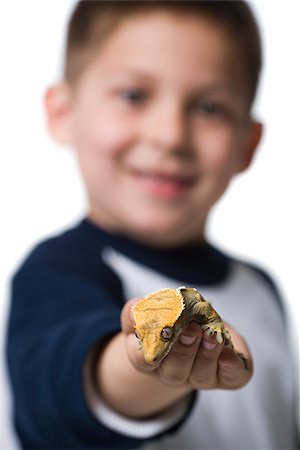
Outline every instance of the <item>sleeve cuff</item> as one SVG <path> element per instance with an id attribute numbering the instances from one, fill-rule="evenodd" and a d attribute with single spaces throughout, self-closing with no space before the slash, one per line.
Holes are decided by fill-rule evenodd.
<path id="1" fill-rule="evenodd" d="M 94 387 L 91 372 L 91 353 L 86 360 L 84 368 L 84 393 L 87 404 L 90 410 L 96 419 L 108 428 L 113 431 L 132 438 L 141 439 L 148 439 L 161 434 L 172 428 L 181 421 L 187 414 L 191 405 L 191 398 L 193 394 L 186 396 L 174 406 L 165 411 L 161 414 L 146 420 L 136 419 L 129 418 L 118 413 L 109 407 L 97 393 Z"/>

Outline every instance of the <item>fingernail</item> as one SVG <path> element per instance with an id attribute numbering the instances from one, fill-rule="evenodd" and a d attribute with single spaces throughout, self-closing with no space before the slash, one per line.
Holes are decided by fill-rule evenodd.
<path id="1" fill-rule="evenodd" d="M 205 349 L 210 350 L 214 349 L 217 345 L 215 342 L 208 341 L 204 339 L 202 340 L 202 344 Z"/>
<path id="2" fill-rule="evenodd" d="M 189 336 L 181 335 L 180 340 L 183 345 L 191 345 L 196 341 L 197 337 L 198 336 Z"/>

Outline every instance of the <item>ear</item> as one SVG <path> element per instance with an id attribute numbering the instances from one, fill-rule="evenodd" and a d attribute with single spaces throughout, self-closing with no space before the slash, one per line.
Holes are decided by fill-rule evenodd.
<path id="1" fill-rule="evenodd" d="M 68 144 L 71 142 L 72 130 L 71 123 L 72 125 L 72 93 L 70 87 L 63 83 L 49 87 L 45 93 L 44 100 L 44 105 L 46 116 L 47 127 L 50 134 L 59 144 Z"/>
<path id="2" fill-rule="evenodd" d="M 238 173 L 246 170 L 250 166 L 263 133 L 263 125 L 259 122 L 251 120 L 248 126 L 249 127 L 246 133 L 244 148 L 242 152 L 242 158 L 240 162 L 240 166 L 238 169 Z"/>

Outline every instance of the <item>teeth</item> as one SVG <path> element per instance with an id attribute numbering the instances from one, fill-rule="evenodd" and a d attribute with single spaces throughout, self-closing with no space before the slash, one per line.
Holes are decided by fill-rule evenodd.
<path id="1" fill-rule="evenodd" d="M 181 183 L 184 181 L 182 180 L 181 180 L 177 178 L 177 179 L 174 177 L 157 176 L 155 176 L 152 178 L 156 181 L 164 182 Z"/>
<path id="2" fill-rule="evenodd" d="M 140 175 L 143 177 L 147 178 L 150 180 L 162 182 L 168 182 L 182 184 L 186 184 L 192 181 L 185 178 L 168 175 L 163 175 L 149 174 L 145 174 L 141 173 Z"/>

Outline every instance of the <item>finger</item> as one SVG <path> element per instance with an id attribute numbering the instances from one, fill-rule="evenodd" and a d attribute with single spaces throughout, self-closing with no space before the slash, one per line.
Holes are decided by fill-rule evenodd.
<path id="1" fill-rule="evenodd" d="M 125 335 L 125 342 L 128 356 L 131 362 L 136 369 L 143 372 L 153 372 L 156 368 L 152 366 L 145 361 L 139 340 L 134 333 L 135 330 L 134 325 L 134 319 L 132 311 L 132 307 L 137 303 L 138 299 L 131 299 L 125 303 L 121 312 L 121 326 L 122 330 Z"/>
<path id="2" fill-rule="evenodd" d="M 194 388 L 199 389 L 207 389 L 211 388 L 216 387 L 217 382 L 218 368 L 218 360 L 223 348 L 224 344 L 218 344 L 215 336 L 208 336 L 207 332 L 203 332 L 203 337 L 196 356 L 189 380 L 189 384 Z"/>
<path id="3" fill-rule="evenodd" d="M 137 370 L 142 372 L 147 373 L 153 372 L 158 369 L 159 366 L 157 366 L 150 364 L 146 362 L 144 357 L 138 338 L 133 334 L 131 333 L 126 336 L 126 344 L 128 356 L 130 360 L 133 365 Z"/>
<path id="4" fill-rule="evenodd" d="M 227 326 L 231 336 L 234 347 L 234 350 L 231 347 L 225 346 L 221 354 L 218 362 L 219 366 L 218 378 L 221 386 L 227 389 L 234 389 L 242 387 L 251 379 L 253 372 L 253 363 L 250 351 L 245 341 L 239 333 L 235 329 L 230 326 Z"/>
<path id="5" fill-rule="evenodd" d="M 218 378 L 220 387 L 227 389 L 237 389 L 242 387 L 248 383 L 252 376 L 253 370 L 253 366 L 252 361 L 250 357 L 247 358 L 247 363 L 245 366 L 245 360 L 238 355 L 231 347 L 225 346 L 220 356 L 218 363 Z"/>
<path id="6" fill-rule="evenodd" d="M 161 379 L 167 384 L 175 386 L 184 384 L 189 377 L 199 345 L 200 345 L 203 333 L 199 325 L 195 323 L 191 323 L 186 331 L 181 336 L 177 343 L 176 343 L 168 356 L 162 362 L 159 370 Z"/>
<path id="7" fill-rule="evenodd" d="M 230 326 L 226 326 L 229 331 L 231 336 L 235 351 L 240 357 L 242 359 L 244 366 L 245 369 L 250 371 L 251 373 L 253 370 L 253 363 L 251 353 L 247 344 L 245 340 L 235 329 Z"/>
<path id="8" fill-rule="evenodd" d="M 134 320 L 132 310 L 133 306 L 135 305 L 138 300 L 139 299 L 131 299 L 126 302 L 122 309 L 121 314 L 121 326 L 122 330 L 126 335 L 130 333 L 134 333 Z"/>

